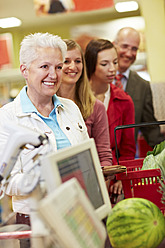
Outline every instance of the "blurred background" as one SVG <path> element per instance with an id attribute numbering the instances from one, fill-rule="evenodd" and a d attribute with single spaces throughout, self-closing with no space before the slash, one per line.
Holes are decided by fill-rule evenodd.
<path id="1" fill-rule="evenodd" d="M 48 32 L 59 35 L 63 38 L 70 38 L 74 39 L 85 49 L 86 44 L 94 37 L 106 38 L 113 41 L 117 32 L 121 27 L 128 26 L 136 28 L 141 33 L 141 43 L 136 62 L 133 66 L 142 77 L 154 83 L 161 82 L 165 82 L 165 74 L 164 65 L 165 51 L 164 47 L 165 41 L 165 0 L 138 0 L 134 1 L 112 0 L 23 0 L 6 0 L 0 2 L 0 88 L 0 106 L 13 99 L 25 83 L 19 71 L 19 49 L 20 43 L 25 35 L 35 32 Z"/>

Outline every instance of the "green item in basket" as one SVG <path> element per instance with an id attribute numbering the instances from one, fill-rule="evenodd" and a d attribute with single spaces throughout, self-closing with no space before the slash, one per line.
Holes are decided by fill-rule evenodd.
<path id="1" fill-rule="evenodd" d="M 158 144 L 154 147 L 153 151 L 150 151 L 148 152 L 146 157 L 143 162 L 142 170 L 151 169 L 155 169 L 159 168 L 161 169 L 165 161 L 165 141 L 164 141 L 159 144 Z"/>

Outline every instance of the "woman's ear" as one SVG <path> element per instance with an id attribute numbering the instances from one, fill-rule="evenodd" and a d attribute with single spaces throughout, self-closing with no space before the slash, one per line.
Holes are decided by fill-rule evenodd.
<path id="1" fill-rule="evenodd" d="M 26 80 L 28 75 L 28 74 L 27 70 L 28 72 L 27 67 L 27 66 L 23 64 L 20 66 L 20 70 L 22 74 L 22 75 Z"/>

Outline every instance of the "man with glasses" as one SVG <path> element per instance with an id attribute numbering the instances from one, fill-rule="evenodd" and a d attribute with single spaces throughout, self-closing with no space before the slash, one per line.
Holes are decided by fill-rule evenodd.
<path id="1" fill-rule="evenodd" d="M 123 89 L 132 97 L 134 103 L 135 109 L 135 123 L 150 122 L 156 121 L 154 114 L 153 104 L 152 99 L 152 94 L 150 84 L 149 82 L 143 79 L 134 71 L 130 70 L 130 67 L 135 61 L 140 42 L 140 36 L 137 30 L 130 27 L 126 27 L 119 30 L 115 39 L 114 44 L 117 50 L 118 56 L 118 70 L 117 75 L 119 74 Z M 159 126 L 153 126 L 148 128 L 144 127 L 140 129 L 142 133 L 148 144 L 152 147 L 164 140 L 164 136 L 160 132 Z M 137 141 L 137 137 L 139 128 L 135 128 L 135 138 Z"/>

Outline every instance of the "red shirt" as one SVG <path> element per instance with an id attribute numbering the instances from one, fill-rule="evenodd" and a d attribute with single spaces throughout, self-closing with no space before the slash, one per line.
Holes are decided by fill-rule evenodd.
<path id="1" fill-rule="evenodd" d="M 110 94 L 111 94 L 109 103 L 107 111 L 109 126 L 110 141 L 111 145 L 113 160 L 113 164 L 117 164 L 117 160 L 115 152 L 116 151 L 115 146 L 115 141 L 114 130 L 116 126 L 123 125 L 134 124 L 135 122 L 135 117 L 134 104 L 130 96 L 122 90 L 112 84 L 110 84 Z M 117 144 L 119 156 L 119 161 L 135 159 L 136 148 L 134 130 L 134 128 L 127 128 L 129 129 L 125 129 L 117 130 L 116 133 Z"/>

